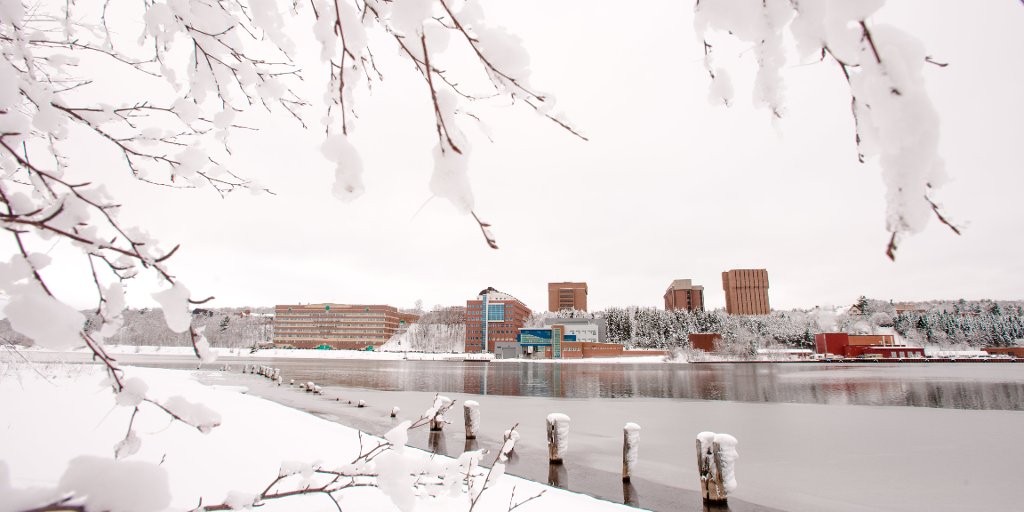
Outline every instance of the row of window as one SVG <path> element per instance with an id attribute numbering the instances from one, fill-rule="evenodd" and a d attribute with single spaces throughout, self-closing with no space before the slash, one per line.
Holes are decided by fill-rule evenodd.
<path id="1" fill-rule="evenodd" d="M 282 327 L 309 327 L 310 324 L 317 325 L 331 326 L 350 327 L 373 327 L 380 326 L 381 322 L 369 323 L 335 322 L 307 322 L 285 321 L 278 322 L 275 322 L 275 326 Z"/>
<path id="2" fill-rule="evenodd" d="M 358 313 L 336 312 L 330 312 L 304 313 L 284 312 L 280 312 L 275 315 L 278 317 L 353 317 L 376 318 L 382 318 L 388 316 L 384 313 Z M 394 317 L 398 315 L 390 315 Z"/>
<path id="3" fill-rule="evenodd" d="M 275 334 L 273 338 L 294 338 L 317 339 L 386 339 L 386 336 L 362 335 L 317 335 L 295 334 Z"/>
<path id="4" fill-rule="evenodd" d="M 272 334 L 276 337 L 289 336 L 293 337 L 297 336 L 302 337 L 315 337 L 338 336 L 353 336 L 357 337 L 364 336 L 377 337 L 384 336 L 388 336 L 388 334 L 377 331 L 347 331 L 349 332 L 335 331 L 328 332 L 320 331 L 279 331 Z"/>

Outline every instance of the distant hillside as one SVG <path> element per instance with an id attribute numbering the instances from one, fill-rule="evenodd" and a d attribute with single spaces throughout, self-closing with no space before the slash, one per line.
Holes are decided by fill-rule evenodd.
<path id="1" fill-rule="evenodd" d="M 910 303 L 895 303 L 861 297 L 851 308 L 774 311 L 769 315 L 753 316 L 731 316 L 720 310 L 705 312 L 671 311 L 650 307 L 611 308 L 594 313 L 607 321 L 609 341 L 645 348 L 664 348 L 689 347 L 688 334 L 711 332 L 720 333 L 728 350 L 741 354 L 776 345 L 811 349 L 813 345 L 813 334 L 820 332 L 879 333 L 897 333 L 907 342 L 914 345 L 1008 346 L 1017 343 L 1024 337 L 1024 301 L 934 301 Z"/>
<path id="2" fill-rule="evenodd" d="M 193 324 L 198 327 L 205 327 L 205 334 L 212 346 L 225 347 L 248 347 L 258 342 L 269 342 L 272 335 L 272 307 L 243 307 L 241 308 L 198 308 L 193 311 Z M 142 309 L 129 309 L 124 312 L 124 325 L 118 333 L 106 341 L 107 344 L 122 345 L 189 346 L 191 342 L 187 334 L 174 333 L 167 328 L 161 309 L 140 308 Z M 12 330 L 8 321 L 5 319 L 0 322 L 0 337 L 17 344 L 32 345 L 31 341 Z M 93 311 L 83 311 L 87 318 L 85 327 L 88 331 L 99 326 L 100 321 Z"/>
<path id="3" fill-rule="evenodd" d="M 600 317 L 606 320 L 609 341 L 636 347 L 655 348 L 689 347 L 688 333 L 718 332 L 729 349 L 740 354 L 771 346 L 811 348 L 814 333 L 832 331 L 859 333 L 897 333 L 907 342 L 916 345 L 1002 346 L 1015 344 L 1024 337 L 1024 301 L 958 300 L 938 300 L 918 302 L 898 302 L 861 297 L 853 305 L 839 308 L 781 311 L 762 316 L 731 316 L 720 310 L 705 312 L 668 311 L 651 307 L 615 307 L 596 312 L 566 311 L 558 313 L 538 312 L 529 319 L 527 326 L 542 326 L 546 317 Z M 235 348 L 271 342 L 273 331 L 271 307 L 197 308 L 193 311 L 193 324 L 205 328 L 205 334 L 213 346 Z M 387 350 L 434 352 L 463 351 L 465 338 L 464 307 L 434 307 L 405 333 L 390 340 L 382 349 Z M 124 345 L 187 346 L 191 343 L 186 334 L 175 334 L 167 329 L 161 309 L 142 308 L 126 310 L 124 327 L 106 343 Z M 0 338 L 29 346 L 31 341 L 12 331 L 7 320 L 0 320 Z M 87 316 L 87 329 L 100 323 L 92 312 L 84 312 Z"/>

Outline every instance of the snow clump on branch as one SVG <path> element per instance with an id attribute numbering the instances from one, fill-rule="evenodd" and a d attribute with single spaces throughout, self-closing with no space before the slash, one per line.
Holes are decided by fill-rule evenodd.
<path id="1" fill-rule="evenodd" d="M 774 118 L 782 118 L 784 98 L 781 71 L 785 63 L 784 30 L 788 27 L 801 58 L 806 59 L 816 55 L 820 61 L 828 58 L 836 63 L 850 90 L 858 159 L 862 162 L 875 158 L 879 163 L 886 188 L 887 215 L 886 226 L 891 235 L 886 253 L 893 260 L 902 236 L 922 231 L 933 216 L 959 235 L 959 228 L 947 219 L 931 193 L 947 181 L 943 161 L 938 152 L 938 116 L 924 88 L 923 67 L 929 60 L 920 41 L 904 31 L 890 26 L 869 26 L 868 19 L 884 5 L 884 0 L 851 1 L 839 0 L 767 0 L 763 2 L 740 0 L 698 0 L 695 9 L 695 30 L 705 49 L 705 66 L 711 79 L 711 102 L 729 105 L 732 95 L 732 87 L 724 70 L 714 66 L 712 39 L 716 31 L 753 44 L 757 65 L 754 87 L 754 104 L 767 107 Z"/>

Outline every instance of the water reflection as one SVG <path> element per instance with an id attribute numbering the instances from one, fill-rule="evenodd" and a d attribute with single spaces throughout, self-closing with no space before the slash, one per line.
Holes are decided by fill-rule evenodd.
<path id="1" fill-rule="evenodd" d="M 704 502 L 703 507 L 703 512 L 728 512 L 731 510 L 727 502 L 713 502 L 715 503 Z"/>
<path id="2" fill-rule="evenodd" d="M 964 409 L 1024 410 L 1024 378 L 1013 373 L 1024 375 L 1024 365 L 938 364 L 852 366 L 813 364 L 603 364 L 481 363 L 411 361 L 275 360 L 271 364 L 303 381 L 311 380 L 328 385 L 385 390 L 429 389 L 444 392 L 463 392 L 472 394 L 580 398 L 644 397 L 767 402 L 905 406 Z M 1005 379 L 979 378 L 994 367 L 1011 376 Z"/>
<path id="3" fill-rule="evenodd" d="M 552 486 L 564 489 L 569 489 L 569 481 L 568 470 L 564 464 L 549 464 L 548 480 L 548 484 Z"/>
<path id="4" fill-rule="evenodd" d="M 641 508 L 640 507 L 639 497 L 634 486 L 629 482 L 623 482 L 623 504 L 637 508 Z"/>
<path id="5" fill-rule="evenodd" d="M 935 363 L 900 365 L 879 363 L 854 365 L 757 363 L 681 364 L 575 364 L 508 362 L 484 363 L 474 362 L 279 359 L 259 362 L 281 368 L 283 373 L 299 382 L 313 381 L 321 385 L 382 390 L 428 390 L 486 395 L 586 398 L 636 397 L 850 405 L 873 405 L 992 410 L 1024 410 L 1024 364 L 949 364 Z M 194 366 L 194 361 L 185 359 L 121 357 L 128 364 L 186 368 Z"/>
<path id="6" fill-rule="evenodd" d="M 443 431 L 430 431 L 428 438 L 428 449 L 430 452 L 444 456 L 448 456 L 447 444 Z"/>

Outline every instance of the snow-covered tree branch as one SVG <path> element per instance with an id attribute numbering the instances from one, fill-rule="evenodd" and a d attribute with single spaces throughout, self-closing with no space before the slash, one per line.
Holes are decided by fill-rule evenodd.
<path id="1" fill-rule="evenodd" d="M 884 0 L 853 2 L 838 0 L 765 0 L 761 2 L 738 0 L 696 0 L 695 30 L 705 50 L 705 66 L 711 79 L 710 101 L 728 106 L 733 100 L 733 89 L 726 69 L 716 65 L 713 41 L 729 36 L 752 45 L 757 64 L 753 98 L 755 105 L 766 107 L 774 118 L 783 118 L 785 111 L 784 84 L 780 73 L 786 62 L 786 39 L 792 40 L 801 59 L 830 59 L 836 63 L 850 89 L 852 114 L 855 122 L 854 139 L 859 162 L 878 159 L 886 186 L 887 230 L 892 234 L 885 253 L 893 260 L 900 241 L 907 235 L 922 231 L 932 215 L 958 235 L 961 231 L 942 210 L 932 194 L 948 180 L 939 150 L 938 115 L 925 89 L 922 70 L 926 64 L 945 66 L 931 58 L 917 39 L 899 28 L 885 25 L 873 26 L 869 20 L 884 4 Z"/>
<path id="2" fill-rule="evenodd" d="M 238 190 L 268 191 L 231 169 L 233 131 L 257 129 L 240 120 L 254 111 L 282 114 L 308 128 L 317 117 L 323 129 L 322 154 L 335 165 L 335 196 L 348 201 L 363 193 L 361 160 L 348 138 L 357 118 L 355 89 L 384 81 L 372 50 L 384 40 L 420 73 L 434 112 L 438 138 L 431 192 L 473 216 L 489 245 L 496 248 L 496 240 L 474 210 L 467 173 L 470 145 L 462 130 L 463 122 L 480 123 L 472 102 L 496 98 L 523 104 L 579 137 L 579 133 L 551 110 L 551 99 L 531 86 L 526 57 L 515 38 L 487 24 L 477 2 L 430 1 L 410 2 L 314 2 L 282 6 L 272 2 L 147 2 L 134 6 L 7 2 L 0 16 L 0 162 L 3 172 L 0 182 L 0 219 L 19 251 L 4 267 L 2 288 L 11 298 L 5 310 L 14 328 L 43 346 L 87 345 L 111 370 L 116 391 L 123 387 L 115 361 L 104 352 L 102 343 L 121 328 L 125 281 L 147 272 L 169 287 L 155 295 L 173 332 L 187 332 L 201 359 L 208 353 L 204 333 L 191 327 L 187 306 L 200 303 L 166 266 L 179 247 L 164 248 L 144 230 L 121 221 L 118 202 L 103 187 L 104 176 L 115 169 L 99 169 L 64 149 L 74 141 L 90 141 L 94 151 L 121 155 L 125 171 L 140 181 L 163 187 L 206 187 L 223 196 Z M 96 289 L 100 325 L 95 330 L 81 329 L 85 319 L 54 296 L 43 272 L 51 258 L 38 253 L 42 243 L 68 241 L 87 260 Z M 476 69 L 449 70 L 436 63 L 459 42 L 476 57 Z M 297 36 L 310 28 L 320 60 L 306 58 Z M 486 77 L 490 90 L 463 86 L 457 70 Z M 323 99 L 309 99 L 309 81 L 322 83 Z M 132 86 L 111 95 L 112 79 Z"/>

